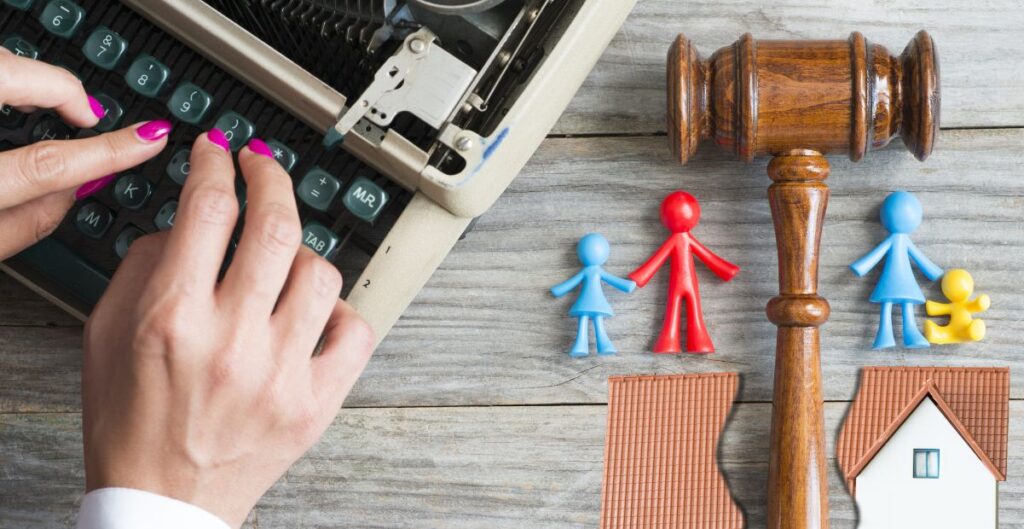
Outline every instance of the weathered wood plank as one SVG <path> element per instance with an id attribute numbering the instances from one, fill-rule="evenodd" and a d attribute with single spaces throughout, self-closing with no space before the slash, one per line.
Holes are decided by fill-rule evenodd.
<path id="1" fill-rule="evenodd" d="M 323 440 L 272 489 L 255 510 L 258 527 L 461 528 L 503 528 L 542 527 L 550 529 L 596 527 L 599 513 L 606 409 L 602 406 L 367 409 L 343 411 Z M 78 416 L 71 414 L 0 415 L 0 528 L 29 529 L 70 525 L 83 482 Z M 770 406 L 766 404 L 738 404 L 724 434 L 719 452 L 722 466 L 736 498 L 745 511 L 749 528 L 764 527 L 763 510 Z M 1024 529 L 1024 402 L 1014 401 L 1011 406 L 1009 481 L 1000 484 L 1000 529 Z M 834 461 L 830 461 L 832 528 L 851 529 L 856 525 L 853 504 L 837 476 Z M 830 455 L 846 403 L 831 403 L 826 408 Z"/>
<path id="2" fill-rule="evenodd" d="M 510 190 L 451 254 L 377 352 L 350 399 L 350 406 L 405 406 L 489 404 L 604 403 L 606 377 L 614 374 L 735 370 L 745 375 L 741 401 L 770 401 L 775 329 L 764 317 L 763 306 L 777 291 L 775 246 L 767 202 L 764 162 L 750 166 L 727 161 L 718 153 L 701 155 L 685 169 L 670 160 L 662 138 L 549 139 Z M 860 365 L 1008 365 L 1023 373 L 1024 287 L 1020 281 L 1020 263 L 1024 255 L 1024 180 L 1018 173 L 1024 162 L 1024 130 L 945 132 L 935 156 L 923 165 L 897 149 L 882 151 L 855 165 L 837 158 L 830 183 L 834 189 L 822 242 L 821 291 L 832 303 L 832 316 L 823 333 L 824 390 L 828 400 L 848 400 L 853 394 Z M 575 327 L 565 314 L 572 300 L 553 300 L 546 289 L 576 272 L 575 243 L 587 231 L 602 231 L 614 249 L 607 269 L 624 275 L 658 246 L 664 234 L 656 215 L 661 196 L 680 186 L 696 194 L 704 203 L 704 221 L 695 232 L 707 246 L 741 265 L 744 271 L 727 285 L 700 268 L 705 314 L 719 352 L 709 356 L 655 356 L 646 352 L 659 329 L 666 278 L 659 275 L 649 286 L 630 295 L 608 292 L 617 314 L 608 325 L 620 352 L 617 356 L 574 360 L 565 355 Z M 878 274 L 858 280 L 846 266 L 883 238 L 876 211 L 887 191 L 901 188 L 916 192 L 925 205 L 926 220 L 914 237 L 919 247 L 941 266 L 966 268 L 973 273 L 979 291 L 991 294 L 994 306 L 985 315 L 990 334 L 983 343 L 937 347 L 924 351 L 871 351 L 870 345 L 877 321 L 876 306 L 866 302 Z M 0 328 L 0 411 L 76 411 L 79 357 L 77 329 Z M 1024 376 L 1012 376 L 1012 395 L 1024 399 Z M 934 284 L 925 290 L 932 296 L 942 295 Z"/>
<path id="3" fill-rule="evenodd" d="M 4 273 L 0 271 L 0 326 L 81 326 L 80 322 L 71 316 Z"/>
<path id="4" fill-rule="evenodd" d="M 846 39 L 851 31 L 859 30 L 871 41 L 882 44 L 897 56 L 918 29 L 928 29 L 937 43 L 941 65 L 942 119 L 943 127 L 1024 126 L 1024 68 L 1020 67 L 1020 57 L 1024 56 L 1024 41 L 1021 37 L 1024 13 L 1018 0 L 994 0 L 982 2 L 893 0 L 869 2 L 783 0 L 767 3 L 757 0 L 640 0 L 624 25 L 555 128 L 555 132 L 566 134 L 652 132 L 665 131 L 664 104 L 665 53 L 677 33 L 684 32 L 705 57 L 750 31 L 758 39 Z"/>

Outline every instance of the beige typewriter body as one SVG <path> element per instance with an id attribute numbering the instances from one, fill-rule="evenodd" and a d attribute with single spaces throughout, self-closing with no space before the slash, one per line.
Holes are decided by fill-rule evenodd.
<path id="1" fill-rule="evenodd" d="M 429 163 L 431 155 L 387 128 L 376 125 L 357 109 L 370 106 L 362 97 L 353 102 L 199 0 L 121 0 L 147 18 L 318 131 L 343 136 L 340 146 L 415 194 L 366 267 L 347 299 L 374 328 L 379 340 L 386 334 L 474 219 L 486 211 L 513 180 L 548 133 L 627 16 L 636 0 L 584 0 L 564 32 L 536 69 L 529 82 L 488 137 L 438 119 L 439 140 L 465 159 L 464 170 L 448 175 Z M 431 75 L 448 75 L 432 95 L 439 99 L 464 97 L 453 88 L 468 88 L 468 73 L 446 67 L 443 56 L 429 57 L 434 48 L 428 32 L 409 36 L 395 58 L 404 67 L 423 59 L 436 61 L 418 72 L 432 83 Z M 28 285 L 82 319 L 87 317 L 26 281 Z M 458 99 L 458 105 L 471 104 L 464 99 Z M 421 114 L 427 117 L 432 109 L 427 108 Z"/>

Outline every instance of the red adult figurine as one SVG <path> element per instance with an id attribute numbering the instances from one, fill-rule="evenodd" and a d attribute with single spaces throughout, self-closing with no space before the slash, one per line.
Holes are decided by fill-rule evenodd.
<path id="1" fill-rule="evenodd" d="M 671 257 L 668 299 L 663 327 L 654 349 L 655 353 L 681 353 L 679 329 L 681 304 L 686 300 L 687 332 L 687 351 L 693 353 L 714 353 L 714 347 L 703 320 L 697 277 L 695 272 L 693 256 L 697 257 L 716 275 L 724 281 L 730 281 L 740 270 L 738 266 L 721 258 L 702 245 L 690 232 L 698 224 L 700 216 L 700 203 L 691 194 L 678 190 L 666 196 L 661 206 L 661 222 L 673 233 L 652 257 L 628 276 L 640 287 L 644 287 L 667 259 Z"/>

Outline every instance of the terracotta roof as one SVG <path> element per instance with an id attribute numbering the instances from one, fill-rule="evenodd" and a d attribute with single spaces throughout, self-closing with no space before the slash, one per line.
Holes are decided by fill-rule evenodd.
<path id="1" fill-rule="evenodd" d="M 743 515 L 731 498 L 727 484 L 719 472 L 716 459 L 717 444 L 737 390 L 738 376 L 735 372 L 687 375 L 610 377 L 609 382 L 609 401 L 600 528 L 605 529 L 636 529 L 657 528 L 690 529 L 740 529 L 743 525 Z"/>
<path id="2" fill-rule="evenodd" d="M 1009 388 L 1009 368 L 872 367 L 862 369 L 860 387 L 843 426 L 837 446 L 837 458 L 850 490 L 854 493 L 854 480 L 925 397 L 930 397 L 981 460 L 1001 482 L 1006 479 Z"/>

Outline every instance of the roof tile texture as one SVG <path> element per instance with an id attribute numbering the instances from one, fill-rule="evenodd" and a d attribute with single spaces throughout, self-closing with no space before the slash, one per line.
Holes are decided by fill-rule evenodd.
<path id="1" fill-rule="evenodd" d="M 913 399 L 931 386 L 966 431 L 960 434 L 969 437 L 988 458 L 1002 476 L 1006 475 L 1009 402 L 1009 368 L 865 367 L 862 371 L 859 391 L 844 423 L 837 447 L 837 456 L 841 469 L 852 491 L 856 474 L 875 453 L 879 444 L 884 444 L 895 423 L 905 418 L 908 406 L 914 404 Z"/>
<path id="2" fill-rule="evenodd" d="M 605 529 L 740 529 L 743 525 L 742 514 L 731 498 L 727 484 L 719 472 L 716 456 L 718 442 L 738 387 L 738 375 L 734 373 L 710 373 L 712 374 L 614 377 L 609 379 L 609 402 L 600 528 Z"/>

